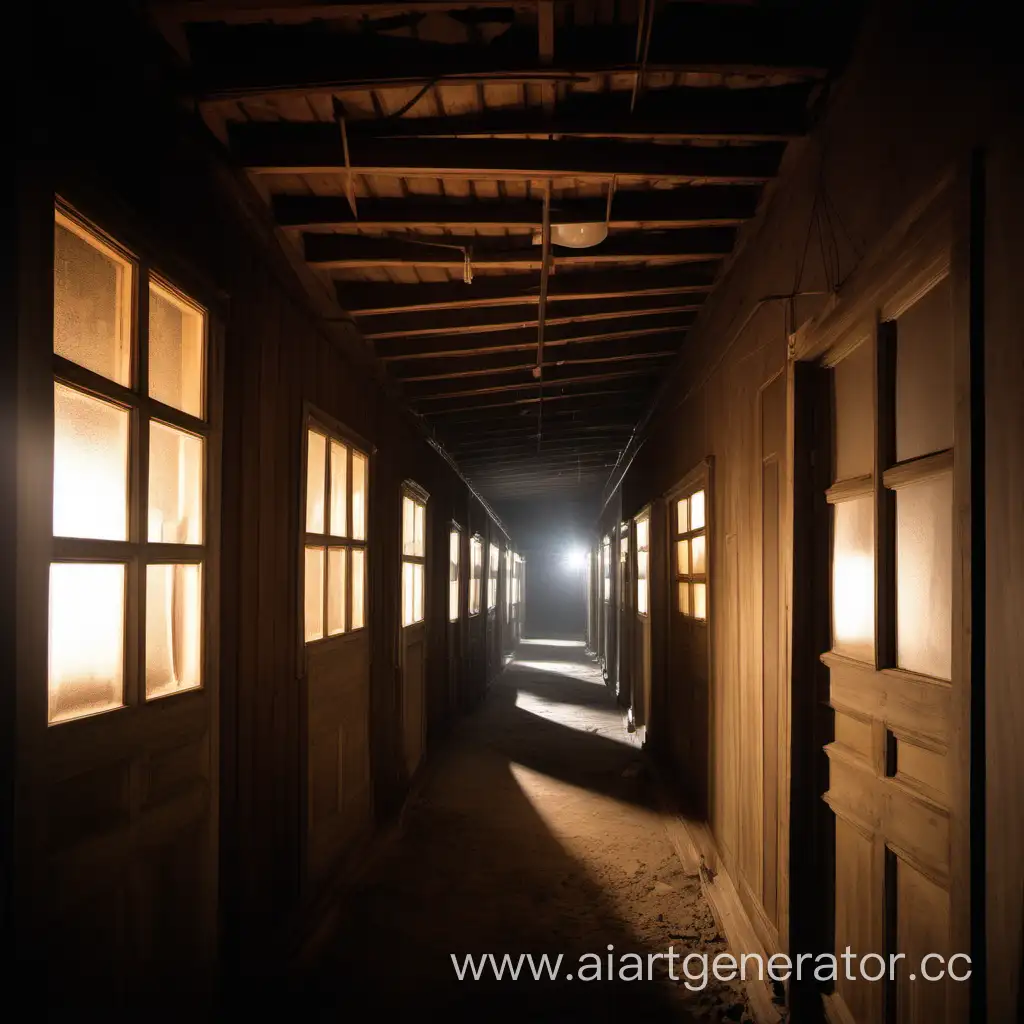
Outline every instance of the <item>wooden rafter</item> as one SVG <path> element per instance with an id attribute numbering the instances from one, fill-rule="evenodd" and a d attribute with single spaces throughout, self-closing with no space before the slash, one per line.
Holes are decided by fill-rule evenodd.
<path id="1" fill-rule="evenodd" d="M 236 158 L 253 173 L 263 175 L 292 174 L 345 174 L 350 166 L 353 173 L 407 177 L 493 178 L 505 180 L 559 176 L 604 183 L 614 175 L 626 180 L 656 180 L 672 183 L 700 182 L 727 185 L 759 185 L 771 179 L 777 171 L 783 147 L 775 143 L 740 146 L 665 145 L 586 139 L 547 140 L 529 139 L 350 139 L 348 167 L 336 125 L 319 122 L 253 122 L 231 124 L 228 136 Z"/>
<path id="2" fill-rule="evenodd" d="M 526 352 L 476 358 L 470 365 L 463 361 L 455 362 L 449 360 L 429 361 L 415 361 L 408 364 L 409 373 L 402 373 L 400 367 L 395 367 L 395 376 L 406 383 L 443 380 L 448 381 L 488 375 L 496 373 L 531 370 L 536 366 L 536 360 L 528 358 Z M 642 350 L 625 344 L 613 354 L 607 353 L 596 354 L 586 347 L 578 352 L 571 348 L 565 350 L 565 358 L 554 358 L 549 355 L 543 362 L 545 370 L 565 366 L 612 365 L 617 363 L 647 361 L 665 362 L 674 358 L 677 353 L 675 349 Z"/>
<path id="3" fill-rule="evenodd" d="M 540 81 L 619 73 L 636 74 L 640 68 L 630 23 L 584 25 L 568 23 L 554 25 L 550 65 L 539 51 L 536 20 L 509 18 L 511 4 L 490 16 L 503 26 L 499 46 L 481 46 L 467 36 L 464 43 L 442 43 L 372 31 L 356 23 L 330 25 L 330 20 L 361 13 L 357 7 L 306 4 L 304 24 L 300 12 L 291 11 L 290 24 L 274 24 L 265 17 L 248 16 L 244 25 L 184 11 L 177 19 L 164 12 L 157 20 L 186 33 L 201 95 L 210 98 L 380 88 L 441 81 Z M 647 74 L 696 72 L 749 77 L 776 76 L 789 80 L 822 78 L 833 57 L 836 41 L 836 12 L 805 7 L 793 11 L 770 7 L 678 3 L 666 5 L 658 14 L 658 31 L 653 34 L 643 64 Z M 425 10 L 445 11 L 440 3 Z"/>
<path id="4" fill-rule="evenodd" d="M 646 377 L 658 372 L 650 363 L 612 372 L 554 377 L 540 381 L 531 381 L 527 375 L 495 377 L 495 383 L 474 387 L 460 387 L 456 384 L 447 386 L 442 382 L 429 382 L 414 389 L 406 389 L 415 403 L 431 402 L 441 399 L 457 398 L 517 391 L 533 387 L 541 389 L 544 401 L 548 401 L 550 389 L 568 386 L 587 386 L 638 377 Z"/>
<path id="5" fill-rule="evenodd" d="M 492 240 L 447 236 L 440 238 L 383 238 L 351 235 L 314 233 L 303 235 L 306 261 L 319 270 L 424 266 L 462 270 L 468 252 L 472 266 L 494 270 L 539 271 L 542 264 L 541 248 L 528 244 L 510 245 L 511 239 Z M 612 237 L 593 249 L 553 248 L 551 260 L 554 267 L 595 266 L 614 264 L 664 265 L 721 259 L 731 251 L 734 239 L 733 230 L 726 228 L 710 228 L 650 233 L 638 232 Z"/>
<path id="6" fill-rule="evenodd" d="M 446 309 L 476 309 L 538 302 L 539 284 L 535 274 L 515 274 L 492 279 L 479 279 L 468 285 L 458 282 L 430 284 L 403 284 L 337 281 L 336 286 L 341 306 L 361 318 L 400 312 L 433 312 Z M 718 264 L 709 262 L 702 264 L 687 264 L 664 268 L 646 268 L 581 272 L 564 271 L 553 276 L 549 284 L 548 302 L 588 301 L 704 293 L 711 290 Z"/>
<path id="7" fill-rule="evenodd" d="M 560 103 L 557 114 L 547 114 L 541 109 L 502 109 L 450 117 L 422 117 L 353 121 L 350 128 L 353 137 L 372 138 L 532 137 L 581 137 L 671 141 L 702 140 L 757 142 L 787 141 L 804 133 L 807 86 L 730 90 L 670 88 L 648 93 L 636 111 L 629 112 L 629 93 L 576 93 Z"/>
<path id="8" fill-rule="evenodd" d="M 501 352 L 525 351 L 536 348 L 536 334 L 529 327 L 514 330 L 487 332 L 478 336 L 458 335 L 451 339 L 425 338 L 394 338 L 379 342 L 375 346 L 379 357 L 386 362 L 432 358 L 470 357 Z M 645 318 L 643 327 L 596 331 L 587 329 L 587 324 L 570 324 L 553 328 L 546 334 L 545 347 L 578 346 L 619 341 L 631 343 L 637 339 L 665 335 L 683 336 L 692 318 L 692 314 L 667 314 L 662 316 Z"/>
<path id="9" fill-rule="evenodd" d="M 416 314 L 396 314 L 389 317 L 367 318 L 361 322 L 364 337 L 374 342 L 403 337 L 407 338 L 482 333 L 535 326 L 537 322 L 537 306 L 533 304 L 464 310 L 435 310 L 429 318 Z M 629 318 L 630 323 L 652 316 L 696 313 L 701 305 L 682 297 L 655 297 L 634 299 L 616 299 L 592 302 L 560 303 L 544 319 L 548 326 L 585 323 L 606 323 L 613 329 L 621 318 Z"/>
<path id="10" fill-rule="evenodd" d="M 348 202 L 341 197 L 328 195 L 276 195 L 272 200 L 275 217 L 281 227 L 309 230 L 454 230 L 478 227 L 530 231 L 540 231 L 543 205 L 538 201 L 515 201 L 493 202 L 440 198 L 374 199 L 360 201 L 358 222 L 352 215 Z M 617 191 L 609 226 L 613 230 L 738 226 L 754 215 L 759 193 L 754 187 L 724 186 L 713 188 L 681 188 L 670 192 Z M 604 199 L 555 201 L 551 204 L 555 223 L 581 223 L 604 219 L 606 204 Z"/>
<path id="11" fill-rule="evenodd" d="M 626 408 L 639 409 L 647 397 L 647 388 L 634 386 L 619 388 L 613 387 L 579 393 L 545 395 L 545 404 L 564 403 L 568 406 L 606 411 L 610 402 L 621 403 L 620 411 Z M 438 402 L 419 408 L 420 415 L 428 418 L 447 417 L 453 414 L 474 413 L 484 410 L 519 408 L 535 404 L 540 401 L 533 388 L 534 393 L 516 397 L 509 397 L 502 393 L 478 396 L 471 400 L 456 398 L 457 405 L 446 406 Z"/>

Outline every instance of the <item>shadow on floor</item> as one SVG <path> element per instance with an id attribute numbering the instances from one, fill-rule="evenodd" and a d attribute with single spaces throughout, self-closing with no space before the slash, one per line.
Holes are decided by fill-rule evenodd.
<path id="1" fill-rule="evenodd" d="M 568 980 L 585 953 L 600 953 L 606 976 L 608 954 L 664 952 L 675 939 L 717 938 L 712 918 L 687 917 L 700 898 L 699 881 L 683 875 L 655 811 L 656 795 L 640 754 L 624 732 L 620 710 L 582 647 L 528 644 L 501 675 L 484 705 L 456 728 L 449 746 L 436 757 L 418 797 L 408 809 L 401 837 L 389 846 L 351 896 L 336 938 L 317 973 L 289 1003 L 290 1015 L 327 1020 L 358 1008 L 380 1014 L 412 1013 L 449 1020 L 524 1021 L 719 1020 L 700 1012 L 697 1002 L 668 981 Z M 563 956 L 560 980 L 534 980 L 526 964 L 519 981 L 493 979 L 488 968 L 480 981 L 457 981 L 451 958 L 490 953 Z"/>

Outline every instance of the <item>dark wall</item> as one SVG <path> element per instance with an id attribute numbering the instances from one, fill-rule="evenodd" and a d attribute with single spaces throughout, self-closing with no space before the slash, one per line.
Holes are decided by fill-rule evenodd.
<path id="1" fill-rule="evenodd" d="M 156 56 L 162 48 L 131 3 L 68 10 L 46 30 L 37 25 L 33 37 L 46 41 L 46 51 L 28 55 L 23 69 L 24 176 L 49 182 L 89 218 L 109 226 L 134 248 L 137 236 L 175 279 L 196 283 L 196 294 L 213 309 L 223 330 L 223 467 L 221 522 L 221 756 L 220 760 L 221 902 L 226 953 L 250 973 L 279 958 L 299 928 L 305 705 L 298 658 L 300 611 L 298 546 L 304 408 L 307 402 L 341 422 L 372 445 L 368 616 L 371 630 L 370 733 L 374 804 L 378 821 L 396 810 L 408 788 L 402 764 L 398 666 L 401 482 L 410 477 L 431 493 L 432 537 L 441 542 L 429 563 L 427 703 L 432 733 L 452 714 L 446 660 L 447 524 L 452 518 L 488 539 L 502 532 L 448 462 L 430 445 L 382 382 L 365 345 L 351 324 L 326 325 L 295 272 L 267 233 L 265 211 L 253 192 L 250 200 L 196 115 L 174 101 L 174 76 Z M 481 693 L 486 679 L 472 682 Z"/>

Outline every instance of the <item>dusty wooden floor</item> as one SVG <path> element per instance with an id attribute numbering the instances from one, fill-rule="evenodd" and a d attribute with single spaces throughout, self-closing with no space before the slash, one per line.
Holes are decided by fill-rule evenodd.
<path id="1" fill-rule="evenodd" d="M 710 958 L 726 949 L 695 875 L 686 875 L 662 824 L 653 783 L 608 688 L 581 647 L 525 643 L 480 710 L 463 722 L 450 745 L 434 762 L 417 798 L 407 810 L 401 835 L 386 847 L 360 885 L 317 978 L 305 986 L 304 998 L 328 1020 L 357 1004 L 377 1014 L 408 1013 L 449 1020 L 643 1020 L 750 1021 L 740 985 L 710 981 L 704 991 L 692 992 L 669 980 L 662 960 L 652 981 L 646 980 L 647 953 L 706 951 Z M 451 955 L 510 954 L 563 954 L 559 981 L 534 980 L 525 960 L 519 980 L 495 981 L 488 967 L 480 981 L 457 981 Z M 617 976 L 625 953 L 642 954 L 645 981 L 606 981 L 609 946 Z M 576 975 L 582 953 L 600 954 L 603 980 L 581 981 Z"/>

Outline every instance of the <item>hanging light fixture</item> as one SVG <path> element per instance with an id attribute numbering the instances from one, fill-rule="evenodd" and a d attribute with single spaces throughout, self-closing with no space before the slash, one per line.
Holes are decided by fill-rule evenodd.
<path id="1" fill-rule="evenodd" d="M 553 244 L 574 248 L 586 248 L 594 246 L 605 240 L 608 235 L 608 228 L 607 223 L 601 222 L 566 224 L 552 224 L 551 229 L 551 240 Z"/>

